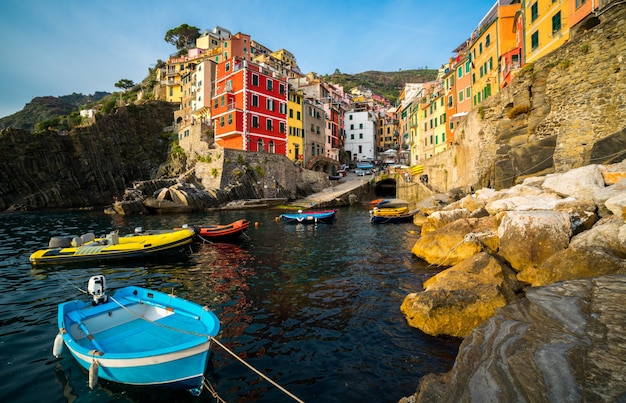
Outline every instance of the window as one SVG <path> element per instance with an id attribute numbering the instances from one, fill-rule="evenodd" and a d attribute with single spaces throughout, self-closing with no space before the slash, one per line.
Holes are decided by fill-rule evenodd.
<path id="1" fill-rule="evenodd" d="M 458 68 L 457 69 L 457 76 L 459 79 L 463 77 L 463 68 L 462 66 Z"/>
<path id="2" fill-rule="evenodd" d="M 279 86 L 279 93 L 281 94 L 285 94 L 285 85 L 281 83 Z"/>
<path id="3" fill-rule="evenodd" d="M 218 108 L 219 104 L 218 105 L 218 101 L 219 103 L 218 98 L 215 98 L 214 103 L 214 107 L 215 109 Z"/>
<path id="4" fill-rule="evenodd" d="M 220 119 L 220 127 L 223 127 L 224 126 L 224 122 L 225 122 L 224 116 L 221 116 Z"/>
<path id="5" fill-rule="evenodd" d="M 271 131 L 272 131 L 272 121 L 271 119 L 267 119 L 266 122 L 266 130 Z"/>
<path id="6" fill-rule="evenodd" d="M 350 137 L 351 140 L 354 140 L 355 139 L 355 135 L 353 134 L 351 134 Z"/>
<path id="7" fill-rule="evenodd" d="M 282 122 L 279 123 L 279 129 L 280 133 L 285 133 L 286 131 L 286 129 L 285 122 L 280 121 Z"/>
<path id="8" fill-rule="evenodd" d="M 354 130 L 354 124 L 351 124 L 350 126 L 350 130 Z"/>
<path id="9" fill-rule="evenodd" d="M 470 99 L 471 97 L 471 87 L 467 87 L 465 90 L 465 97 L 466 99 Z"/>
<path id="10" fill-rule="evenodd" d="M 269 79 L 267 79 L 266 84 L 266 88 L 268 91 L 272 91 L 273 89 L 273 80 Z"/>
<path id="11" fill-rule="evenodd" d="M 266 107 L 268 111 L 274 111 L 274 100 L 268 98 L 266 101 Z"/>
<path id="12" fill-rule="evenodd" d="M 264 149 L 263 140 L 261 139 L 260 138 L 257 142 L 257 151 L 259 152 L 264 151 Z"/>
<path id="13" fill-rule="evenodd" d="M 482 41 L 479 45 L 479 54 L 482 54 L 483 52 L 483 46 Z"/>
<path id="14" fill-rule="evenodd" d="M 222 95 L 220 101 L 220 106 L 224 106 L 225 104 L 225 97 L 226 96 Z"/>
<path id="15" fill-rule="evenodd" d="M 272 139 L 269 143 L 269 152 L 271 153 L 275 153 L 275 147 L 274 142 Z"/>
<path id="16" fill-rule="evenodd" d="M 298 111 L 296 113 L 296 118 L 297 120 L 301 120 L 301 113 L 302 112 Z"/>
<path id="17" fill-rule="evenodd" d="M 225 71 L 228 72 L 230 71 L 230 62 L 227 62 L 225 65 Z"/>
<path id="18" fill-rule="evenodd" d="M 252 116 L 252 127 L 255 128 L 259 128 L 259 121 L 258 116 Z"/>
<path id="19" fill-rule="evenodd" d="M 538 2 L 536 2 L 531 5 L 531 22 L 533 22 L 537 20 L 538 16 Z"/>
<path id="20" fill-rule="evenodd" d="M 539 32 L 537 31 L 531 35 L 531 48 L 532 50 L 536 50 L 539 45 Z"/>
<path id="21" fill-rule="evenodd" d="M 490 34 L 487 34 L 485 40 L 485 47 L 489 47 L 490 45 Z"/>
<path id="22" fill-rule="evenodd" d="M 553 35 L 561 31 L 561 13 L 559 10 L 552 18 L 552 33 Z"/>
<path id="23" fill-rule="evenodd" d="M 363 133 L 359 133 L 359 139 L 363 139 Z"/>
<path id="24" fill-rule="evenodd" d="M 292 119 L 293 119 L 293 109 L 289 109 L 289 118 Z"/>
<path id="25" fill-rule="evenodd" d="M 255 74 L 253 74 L 252 77 L 252 85 L 255 86 L 259 86 L 259 76 Z"/>
<path id="26" fill-rule="evenodd" d="M 252 95 L 252 106 L 254 107 L 258 107 L 259 105 L 259 100 L 258 95 Z"/>
<path id="27" fill-rule="evenodd" d="M 353 120 L 353 115 L 350 114 L 349 116 L 349 120 Z"/>
<path id="28" fill-rule="evenodd" d="M 232 123 L 232 114 L 229 114 L 228 117 L 228 124 L 231 125 Z"/>
<path id="29" fill-rule="evenodd" d="M 363 129 L 363 123 L 360 123 L 359 125 L 359 129 Z"/>

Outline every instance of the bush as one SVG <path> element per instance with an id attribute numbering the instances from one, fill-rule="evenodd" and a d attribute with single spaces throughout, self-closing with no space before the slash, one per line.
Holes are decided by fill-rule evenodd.
<path id="1" fill-rule="evenodd" d="M 528 113 L 530 110 L 530 106 L 528 105 L 517 105 L 512 108 L 507 114 L 509 119 L 512 119 L 522 114 Z"/>

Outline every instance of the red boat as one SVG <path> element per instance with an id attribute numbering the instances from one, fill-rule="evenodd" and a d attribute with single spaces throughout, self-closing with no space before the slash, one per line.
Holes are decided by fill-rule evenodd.
<path id="1" fill-rule="evenodd" d="M 248 229 L 250 224 L 248 220 L 240 219 L 229 224 L 201 225 L 197 227 L 197 233 L 200 238 L 207 241 L 216 242 L 230 242 L 237 241 L 244 233 Z"/>

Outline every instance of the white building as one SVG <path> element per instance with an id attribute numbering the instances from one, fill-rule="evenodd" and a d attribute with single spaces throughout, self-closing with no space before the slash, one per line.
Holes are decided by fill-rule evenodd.
<path id="1" fill-rule="evenodd" d="M 371 161 L 375 159 L 376 146 L 376 117 L 374 112 L 370 111 L 356 111 L 352 110 L 345 113 L 344 121 L 345 127 L 345 140 L 344 149 L 349 155 L 351 161 Z"/>

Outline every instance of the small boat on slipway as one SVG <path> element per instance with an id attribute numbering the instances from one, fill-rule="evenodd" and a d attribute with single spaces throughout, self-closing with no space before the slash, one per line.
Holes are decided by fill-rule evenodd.
<path id="1" fill-rule="evenodd" d="M 238 240 L 250 226 L 250 222 L 244 219 L 240 219 L 229 224 L 201 225 L 197 226 L 197 235 L 203 240 L 214 242 L 233 242 Z"/>
<path id="2" fill-rule="evenodd" d="M 411 211 L 405 210 L 393 212 L 394 211 L 384 211 L 388 209 L 374 207 L 370 212 L 370 222 L 374 224 L 401 223 L 412 222 L 413 216 L 419 212 L 419 209 L 413 210 Z M 392 210 L 397 210 L 395 209 L 389 209 Z"/>
<path id="3" fill-rule="evenodd" d="M 72 263 L 86 261 L 120 259 L 146 257 L 158 253 L 169 251 L 192 242 L 196 232 L 190 228 L 184 228 L 172 230 L 152 231 L 144 231 L 139 226 L 132 235 L 121 236 L 115 231 L 103 237 L 96 238 L 93 233 L 87 233 L 79 237 L 53 236 L 50 240 L 48 248 L 35 251 L 30 257 L 30 263 L 37 264 Z"/>
<path id="4" fill-rule="evenodd" d="M 130 286 L 119 289 L 111 296 L 106 295 L 106 278 L 99 275 L 89 278 L 88 293 L 93 297 L 93 301 L 74 300 L 59 304 L 57 318 L 59 332 L 54 341 L 53 355 L 59 358 L 65 345 L 82 367 L 89 371 L 89 386 L 93 389 L 100 378 L 110 381 L 125 384 L 163 387 L 188 390 L 195 395 L 199 395 L 203 386 L 205 371 L 213 338 L 220 330 L 219 318 L 207 308 L 173 295 L 138 287 Z"/>
<path id="5" fill-rule="evenodd" d="M 300 210 L 296 213 L 285 213 L 280 215 L 277 219 L 286 223 L 303 224 L 329 223 L 333 223 L 336 218 L 336 214 L 337 210 L 327 210 L 305 211 Z"/>

